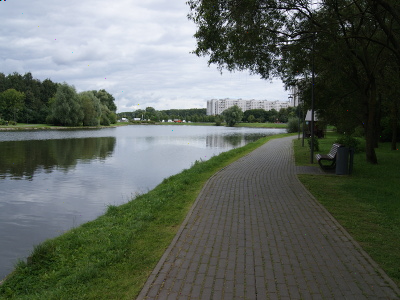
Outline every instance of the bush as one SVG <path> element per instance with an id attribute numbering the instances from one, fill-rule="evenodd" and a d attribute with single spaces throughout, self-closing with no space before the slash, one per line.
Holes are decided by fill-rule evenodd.
<path id="1" fill-rule="evenodd" d="M 215 119 L 215 125 L 217 126 L 221 126 L 222 120 L 219 116 L 216 116 Z"/>
<path id="2" fill-rule="evenodd" d="M 381 127 L 380 137 L 379 138 L 380 142 L 391 142 L 392 140 L 393 130 L 391 120 L 389 117 L 384 117 L 386 118 L 382 118 L 380 123 Z M 396 140 L 399 141 L 400 141 L 400 123 L 399 121 L 397 128 L 397 135 Z"/>
<path id="3" fill-rule="evenodd" d="M 354 137 L 365 137 L 365 129 L 361 126 L 357 126 L 359 127 L 356 127 L 353 134 L 351 135 Z"/>
<path id="4" fill-rule="evenodd" d="M 342 136 L 338 138 L 335 142 L 350 148 L 355 149 L 353 150 L 357 153 L 365 151 L 364 150 L 359 140 L 358 139 L 348 135 L 342 135 Z"/>
<path id="5" fill-rule="evenodd" d="M 293 133 L 298 132 L 299 128 L 299 120 L 296 116 L 296 118 L 291 118 L 288 120 L 287 127 L 287 132 L 289 133 Z"/>
<path id="6" fill-rule="evenodd" d="M 10 121 L 9 120 L 8 125 L 17 125 L 17 122 L 15 121 Z"/>
<path id="7" fill-rule="evenodd" d="M 103 115 L 101 116 L 100 125 L 105 126 L 109 126 L 110 124 L 110 120 L 106 117 L 108 116 Z"/>
<path id="8" fill-rule="evenodd" d="M 1 119 L 0 120 L 0 125 L 7 125 L 7 122 L 5 120 Z"/>
<path id="9" fill-rule="evenodd" d="M 314 151 L 318 151 L 320 150 L 319 147 L 319 141 L 317 137 L 315 135 L 314 137 L 314 141 L 313 145 L 314 147 Z M 309 147 L 311 150 L 311 138 L 309 138 L 307 139 Z"/>

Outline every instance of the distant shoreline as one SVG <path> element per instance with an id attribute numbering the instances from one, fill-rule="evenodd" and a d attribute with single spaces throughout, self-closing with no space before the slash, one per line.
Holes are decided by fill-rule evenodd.
<path id="1" fill-rule="evenodd" d="M 136 125 L 166 125 L 181 126 L 185 125 L 192 126 L 216 126 L 215 123 L 176 123 L 158 122 L 149 124 L 147 123 L 137 123 L 137 124 L 126 122 L 114 124 L 110 126 L 81 126 L 77 127 L 61 126 L 54 126 L 43 124 L 23 124 L 15 126 L 1 126 L 0 131 L 28 131 L 51 130 L 80 130 L 93 129 L 116 128 L 121 126 Z M 239 123 L 234 127 L 240 127 L 263 128 L 286 128 L 287 124 L 285 123 Z"/>

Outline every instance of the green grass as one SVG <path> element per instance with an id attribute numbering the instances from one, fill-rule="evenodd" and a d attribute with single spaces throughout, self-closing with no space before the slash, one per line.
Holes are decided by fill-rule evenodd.
<path id="1" fill-rule="evenodd" d="M 306 187 L 327 209 L 364 249 L 399 286 L 400 284 L 400 191 L 399 185 L 400 181 L 400 151 L 390 151 L 390 143 L 383 143 L 376 149 L 379 165 L 372 165 L 366 162 L 364 153 L 355 154 L 353 174 L 349 176 L 323 175 L 299 175 L 299 179 Z M 304 150 L 301 146 L 301 141 L 295 140 L 294 144 L 297 161 L 304 166 L 309 162 L 309 148 L 307 142 Z M 329 133 L 328 138 L 320 140 L 320 153 L 328 153 L 336 137 L 334 133 Z"/>
<path id="2" fill-rule="evenodd" d="M 86 129 L 89 127 L 82 126 L 74 127 L 56 126 L 45 124 L 33 124 L 19 123 L 16 125 L 11 125 L 7 126 L 3 125 L 0 126 L 0 130 L 2 128 L 11 130 L 38 129 L 64 129 L 73 128 Z M 243 127 L 264 128 L 285 128 L 288 126 L 283 123 L 239 123 L 234 126 L 237 127 Z M 215 123 L 207 122 L 178 123 L 170 122 L 159 122 L 155 125 L 175 125 L 179 126 L 179 125 L 202 126 L 216 126 Z M 129 122 L 119 122 L 115 124 L 111 124 L 111 126 L 98 126 L 98 128 L 103 128 L 116 127 L 128 125 L 136 125 Z M 226 126 L 223 122 L 221 126 Z M 141 122 L 138 122 L 139 125 Z"/>
<path id="3" fill-rule="evenodd" d="M 225 152 L 204 162 L 196 162 L 191 168 L 166 179 L 154 189 L 121 206 L 109 206 L 105 215 L 71 230 L 60 236 L 46 241 L 35 248 L 28 263 L 20 262 L 15 270 L 0 287 L 0 299 L 58 299 L 134 299 L 139 293 L 151 272 L 172 240 L 201 189 L 207 180 L 219 170 L 262 145 L 268 140 L 288 135 L 283 134 L 270 137 L 266 137 L 242 147 Z"/>
<path id="4" fill-rule="evenodd" d="M 17 123 L 17 125 L 7 125 L 9 126 L 4 125 L 0 125 L 0 128 L 30 128 L 28 129 L 37 128 L 42 128 L 51 127 L 50 125 L 44 124 L 33 124 L 21 123 Z"/>
<path id="5" fill-rule="evenodd" d="M 64 126 L 57 126 L 45 124 L 35 124 L 19 123 L 16 125 L 1 125 L 0 127 L 0 131 L 3 130 L 34 130 L 38 129 L 42 130 L 51 129 L 82 129 L 103 128 L 109 128 L 128 125 L 131 124 L 128 122 L 119 122 L 115 124 L 111 124 L 110 126 L 76 126 L 72 127 Z"/>
<path id="6" fill-rule="evenodd" d="M 238 123 L 233 127 L 244 127 L 263 128 L 286 128 L 288 124 L 282 123 Z M 171 123 L 166 122 L 162 123 L 157 123 L 157 125 L 188 125 L 207 126 L 216 126 L 214 122 L 202 122 L 182 123 Z M 221 126 L 225 126 L 227 124 L 222 122 Z"/>
<path id="7" fill-rule="evenodd" d="M 287 128 L 287 124 L 285 123 L 239 123 L 234 126 L 236 127 L 247 127 L 264 128 Z"/>
<path id="8" fill-rule="evenodd" d="M 215 123 L 209 122 L 195 122 L 187 123 L 189 122 L 184 123 L 166 122 L 158 122 L 155 124 L 160 125 L 182 125 L 199 126 L 215 126 Z"/>

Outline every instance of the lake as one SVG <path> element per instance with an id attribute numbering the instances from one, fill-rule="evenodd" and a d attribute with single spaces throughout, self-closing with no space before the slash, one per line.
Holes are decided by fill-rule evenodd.
<path id="1" fill-rule="evenodd" d="M 81 224 L 94 219 L 104 213 L 108 205 L 119 205 L 125 203 L 137 194 L 144 193 L 152 189 L 166 178 L 190 167 L 197 160 L 206 160 L 213 156 L 225 151 L 242 146 L 261 137 L 285 132 L 285 129 L 249 128 L 236 128 L 209 126 L 137 125 L 113 128 L 86 130 L 5 131 L 0 133 L 0 280 L 12 271 L 14 264 L 20 259 L 26 259 L 35 245 L 49 238 L 57 236 L 68 230 Z"/>

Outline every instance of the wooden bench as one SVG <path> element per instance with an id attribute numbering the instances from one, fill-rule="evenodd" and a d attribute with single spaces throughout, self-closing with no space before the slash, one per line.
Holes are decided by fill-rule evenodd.
<path id="1" fill-rule="evenodd" d="M 316 154 L 316 158 L 318 162 L 322 169 L 332 169 L 335 167 L 336 163 L 336 158 L 337 152 L 339 147 L 343 147 L 342 146 L 341 144 L 334 143 L 336 144 L 333 144 L 331 149 L 329 153 L 325 155 L 323 154 Z M 329 165 L 323 165 L 322 162 L 324 160 L 331 161 L 331 164 Z"/>

